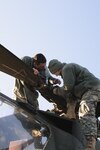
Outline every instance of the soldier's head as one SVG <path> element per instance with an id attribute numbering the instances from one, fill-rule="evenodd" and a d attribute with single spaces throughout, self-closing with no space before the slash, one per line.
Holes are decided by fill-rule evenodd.
<path id="1" fill-rule="evenodd" d="M 33 56 L 35 66 L 39 69 L 44 69 L 46 65 L 46 57 L 41 53 L 36 54 L 34 57 Z"/>
<path id="2" fill-rule="evenodd" d="M 61 75 L 61 72 L 63 65 L 61 62 L 56 59 L 52 59 L 49 63 L 48 67 L 51 73 L 57 75 L 55 76 Z"/>

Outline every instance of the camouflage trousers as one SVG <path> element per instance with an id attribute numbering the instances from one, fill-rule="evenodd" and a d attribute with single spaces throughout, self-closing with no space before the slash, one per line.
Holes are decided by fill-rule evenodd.
<path id="1" fill-rule="evenodd" d="M 36 109 L 39 109 L 38 97 L 38 93 L 35 89 L 34 87 L 29 88 L 31 87 L 29 86 L 24 82 L 18 79 L 15 80 L 15 85 L 14 89 L 15 99 L 20 102 L 26 103 L 30 103 L 34 108 L 34 109 L 38 110 Z"/>
<path id="2" fill-rule="evenodd" d="M 38 96 L 38 92 L 37 91 L 33 89 L 34 90 L 30 90 L 29 88 L 26 87 L 28 86 L 23 87 L 25 88 L 25 92 L 27 100 L 34 108 L 34 109 L 38 110 L 39 108 Z"/>
<path id="3" fill-rule="evenodd" d="M 100 91 L 98 91 L 88 90 L 88 91 L 84 93 L 80 101 L 79 112 L 78 111 L 79 118 L 83 132 L 84 132 L 84 135 L 92 135 L 97 137 L 97 120 L 95 116 L 96 112 L 96 110 L 97 102 L 100 101 Z"/>

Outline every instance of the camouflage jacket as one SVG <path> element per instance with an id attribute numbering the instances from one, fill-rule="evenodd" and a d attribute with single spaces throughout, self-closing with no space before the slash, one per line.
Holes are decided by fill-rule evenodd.
<path id="1" fill-rule="evenodd" d="M 95 90 L 100 89 L 100 80 L 97 78 L 85 68 L 77 64 L 73 63 L 68 63 L 70 64 L 63 64 L 62 73 L 61 72 L 64 84 L 64 90 L 68 90 L 69 91 L 77 97 L 80 98 L 83 94 L 85 92 L 90 89 Z"/>

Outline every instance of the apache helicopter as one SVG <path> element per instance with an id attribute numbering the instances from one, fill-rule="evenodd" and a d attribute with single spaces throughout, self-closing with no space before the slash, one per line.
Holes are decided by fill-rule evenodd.
<path id="1" fill-rule="evenodd" d="M 84 147 L 86 143 L 85 138 L 82 132 L 79 121 L 78 119 L 74 120 L 71 120 L 52 112 L 48 111 L 38 110 L 39 111 L 34 110 L 33 106 L 28 103 L 27 104 L 23 103 L 20 102 L 20 103 L 8 97 L 2 93 L 0 93 L 0 150 L 84 150 Z M 39 77 L 34 76 L 31 68 L 28 68 L 28 66 L 6 48 L 4 46 L 0 45 L 0 71 L 1 71 L 21 80 L 26 81 L 29 85 L 34 85 L 40 81 Z M 96 145 L 96 150 L 100 150 L 99 131 L 99 119 L 96 120 L 98 120 L 98 137 Z M 100 116 L 100 104 L 97 105 L 97 110 L 96 114 L 97 118 Z"/>

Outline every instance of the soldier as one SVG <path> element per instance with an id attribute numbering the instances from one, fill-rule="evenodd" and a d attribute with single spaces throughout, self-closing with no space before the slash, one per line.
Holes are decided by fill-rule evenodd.
<path id="1" fill-rule="evenodd" d="M 62 63 L 56 59 L 54 59 L 49 62 L 49 66 L 48 67 L 51 73 L 56 75 L 56 76 L 60 75 L 62 77 L 64 85 L 61 87 L 55 88 L 53 92 L 56 94 L 62 95 L 63 91 L 66 93 L 66 97 L 68 98 L 69 96 L 69 103 L 71 95 L 74 95 L 80 102 L 78 114 L 79 118 L 82 128 L 84 134 L 86 138 L 87 142 L 85 150 L 97 150 L 95 149 L 97 134 L 97 124 L 95 114 L 97 103 L 99 101 L 100 97 L 100 80 L 97 78 L 85 68 L 77 64 L 73 63 L 68 63 L 70 64 L 64 63 Z"/>
<path id="2" fill-rule="evenodd" d="M 42 96 L 48 100 L 49 102 L 53 102 L 53 97 L 56 100 L 58 100 L 58 97 L 54 94 L 53 93 L 51 89 L 50 90 L 49 86 L 45 86 L 44 88 L 39 89 L 38 87 L 32 86 L 21 80 L 17 79 L 15 79 L 15 83 L 14 90 L 15 98 L 17 101 L 27 103 L 27 102 L 33 105 L 34 109 L 39 109 L 39 104 L 37 98 L 38 100 L 38 91 L 40 92 Z M 37 54 L 33 57 L 26 56 L 22 58 L 22 61 L 26 64 L 33 69 L 33 74 L 38 75 L 39 75 L 44 85 L 48 85 L 48 80 L 52 80 L 53 84 L 59 84 L 61 83 L 60 80 L 57 79 L 52 77 L 50 74 L 50 73 L 47 67 L 46 66 L 46 59 L 44 55 L 40 53 Z M 59 101 L 58 102 L 59 104 Z M 65 107 L 65 104 L 64 105 Z"/>

